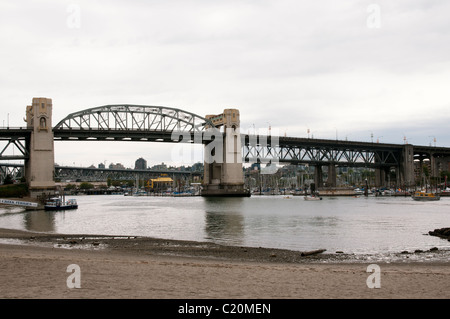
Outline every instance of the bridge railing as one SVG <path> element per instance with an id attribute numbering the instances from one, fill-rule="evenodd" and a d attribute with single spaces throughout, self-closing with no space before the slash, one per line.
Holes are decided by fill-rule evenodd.
<path id="1" fill-rule="evenodd" d="M 0 130 L 31 130 L 34 129 L 30 126 L 0 126 Z"/>

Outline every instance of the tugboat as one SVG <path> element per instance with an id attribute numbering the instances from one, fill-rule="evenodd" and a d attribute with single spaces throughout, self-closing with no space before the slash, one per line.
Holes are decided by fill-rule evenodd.
<path id="1" fill-rule="evenodd" d="M 412 195 L 412 199 L 418 201 L 433 201 L 440 200 L 440 195 L 435 193 L 421 191 L 417 191 Z"/>
<path id="2" fill-rule="evenodd" d="M 48 211 L 67 210 L 77 209 L 78 205 L 76 199 L 69 199 L 66 201 L 64 196 L 60 197 L 54 197 L 45 203 L 44 208 L 44 209 Z"/>

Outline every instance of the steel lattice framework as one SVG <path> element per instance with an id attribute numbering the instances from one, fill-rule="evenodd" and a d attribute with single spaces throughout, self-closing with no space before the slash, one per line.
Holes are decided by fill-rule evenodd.
<path id="1" fill-rule="evenodd" d="M 172 137 L 174 132 L 180 132 L 193 134 L 205 132 L 207 126 L 214 126 L 211 121 L 200 116 L 180 109 L 160 106 L 148 106 L 123 104 L 125 105 L 109 105 L 92 108 L 70 114 L 56 125 L 53 129 L 55 135 L 55 139 L 83 139 L 112 140 L 156 141 L 175 142 Z"/>
<path id="2" fill-rule="evenodd" d="M 177 179 L 181 178 L 186 179 L 193 176 L 200 176 L 204 173 L 201 171 L 193 171 L 185 170 L 181 171 L 177 170 L 149 170 L 118 169 L 83 167 L 71 167 L 55 165 L 55 179 L 64 180 L 70 180 L 74 181 L 79 180 L 92 182 L 99 181 L 105 181 L 109 178 L 113 180 L 135 180 L 137 176 L 141 179 L 146 179 L 159 177 L 163 174 Z M 0 183 L 2 183 L 8 174 L 15 180 L 20 180 L 24 175 L 24 164 L 8 163 L 0 164 Z"/>
<path id="3" fill-rule="evenodd" d="M 258 136 L 256 137 L 247 136 L 243 138 L 243 156 L 245 162 L 260 162 L 264 163 L 275 162 L 279 162 L 320 165 L 335 164 L 342 166 L 358 166 L 378 168 L 382 167 L 399 166 L 402 159 L 402 145 L 390 144 L 375 144 L 371 143 L 328 140 L 309 139 L 299 138 Z"/>
<path id="4" fill-rule="evenodd" d="M 14 128 L 0 129 L 0 141 L 2 144 L 6 143 L 0 150 L 0 160 L 24 160 L 29 158 L 29 152 L 26 145 L 30 138 L 32 129 L 27 127 L 16 127 Z"/>
<path id="5" fill-rule="evenodd" d="M 55 166 L 55 179 L 66 180 L 99 181 L 105 181 L 109 178 L 113 180 L 134 180 L 137 176 L 141 179 L 147 179 L 159 177 L 162 174 L 172 177 L 183 178 L 185 179 L 191 176 L 199 176 L 203 172 L 195 171 L 160 170 L 144 170 L 122 169 L 108 169 L 77 167 Z"/>
<path id="6" fill-rule="evenodd" d="M 4 164 L 0 165 L 0 184 L 4 184 L 3 183 L 5 179 L 8 175 L 14 180 L 19 180 L 24 177 L 24 171 L 23 164 Z"/>

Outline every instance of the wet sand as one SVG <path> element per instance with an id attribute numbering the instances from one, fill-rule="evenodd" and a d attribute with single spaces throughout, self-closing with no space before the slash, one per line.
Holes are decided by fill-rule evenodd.
<path id="1" fill-rule="evenodd" d="M 221 246 L 209 243 L 164 240 L 141 237 L 117 237 L 107 236 L 46 234 L 0 229 L 0 298 L 87 298 L 91 299 L 108 298 L 133 299 L 137 298 L 178 299 L 301 299 L 347 298 L 378 299 L 392 298 L 409 299 L 417 298 L 450 299 L 450 262 L 440 262 L 376 263 L 380 268 L 380 288 L 368 288 L 367 278 L 374 273 L 367 272 L 368 263 L 346 262 L 346 256 L 321 254 L 305 257 L 295 251 L 258 248 Z M 67 267 L 74 264 L 79 266 L 80 288 L 68 288 L 67 279 L 75 274 L 67 271 Z"/>

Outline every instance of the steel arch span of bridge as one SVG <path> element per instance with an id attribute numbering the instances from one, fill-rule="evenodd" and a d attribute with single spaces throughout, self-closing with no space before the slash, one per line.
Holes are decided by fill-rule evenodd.
<path id="1" fill-rule="evenodd" d="M 96 140 L 120 140 L 143 141 L 155 141 L 174 142 L 174 132 L 180 132 L 180 134 L 199 134 L 204 133 L 207 127 L 214 127 L 211 121 L 205 118 L 190 112 L 175 108 L 160 106 L 149 106 L 139 105 L 122 104 L 118 105 L 107 105 L 88 109 L 70 114 L 53 127 L 54 138 L 57 140 L 68 140 L 72 139 L 85 140 L 91 139 Z"/>

